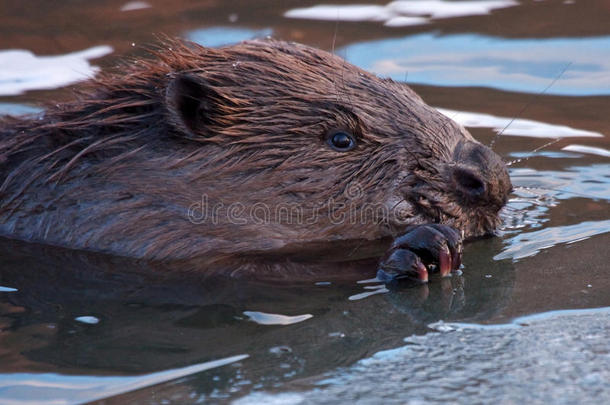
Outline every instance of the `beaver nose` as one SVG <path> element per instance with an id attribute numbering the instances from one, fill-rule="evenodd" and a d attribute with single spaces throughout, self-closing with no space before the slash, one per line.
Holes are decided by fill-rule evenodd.
<path id="1" fill-rule="evenodd" d="M 496 212 L 505 205 L 512 187 L 506 166 L 500 156 L 487 147 L 477 142 L 463 140 L 458 143 L 454 151 L 453 164 L 449 166 L 450 179 L 456 193 L 463 203 L 472 206 L 487 206 Z"/>

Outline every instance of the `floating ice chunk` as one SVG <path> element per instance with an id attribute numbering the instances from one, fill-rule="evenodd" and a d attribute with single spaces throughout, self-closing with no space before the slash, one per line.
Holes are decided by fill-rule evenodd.
<path id="1" fill-rule="evenodd" d="M 46 56 L 38 56 L 27 50 L 6 50 L 0 51 L 0 95 L 17 95 L 29 90 L 53 89 L 71 84 L 92 77 L 100 68 L 90 65 L 89 60 L 102 57 L 112 52 L 114 48 L 104 45 L 90 48 L 82 51 L 70 53 L 64 55 Z"/>
<path id="2" fill-rule="evenodd" d="M 76 321 L 87 324 L 98 324 L 99 322 L 99 318 L 92 316 L 82 316 L 75 318 Z"/>
<path id="3" fill-rule="evenodd" d="M 562 150 L 577 152 L 588 154 L 592 154 L 601 156 L 606 157 L 610 157 L 610 151 L 602 148 L 575 144 L 572 144 L 562 148 Z"/>
<path id="4" fill-rule="evenodd" d="M 604 137 L 601 133 L 559 125 L 552 124 L 533 120 L 507 117 L 500 117 L 488 114 L 460 111 L 438 108 L 438 111 L 464 126 L 469 127 L 480 127 L 493 128 L 498 134 L 501 130 L 503 135 L 523 136 L 537 138 L 553 138 L 576 137 Z"/>
<path id="5" fill-rule="evenodd" d="M 246 311 L 242 313 L 247 316 L 252 321 L 257 323 L 261 325 L 288 325 L 298 323 L 304 321 L 313 317 L 313 315 L 309 314 L 298 315 L 294 316 L 290 316 L 279 314 L 275 314 L 253 311 Z"/>
<path id="6" fill-rule="evenodd" d="M 317 5 L 312 7 L 293 9 L 286 12 L 283 16 L 290 18 L 336 21 L 386 21 L 398 15 L 392 14 L 387 6 L 369 5 Z"/>
<path id="7" fill-rule="evenodd" d="M 455 2 L 443 0 L 403 0 L 390 3 L 384 6 L 363 4 L 359 5 L 318 5 L 310 7 L 293 9 L 286 12 L 283 16 L 290 18 L 333 21 L 381 21 L 387 26 L 402 26 L 426 24 L 432 19 L 462 17 L 472 15 L 484 15 L 495 9 L 511 7 L 519 4 L 513 0 L 501 0 L 463 1 Z"/>

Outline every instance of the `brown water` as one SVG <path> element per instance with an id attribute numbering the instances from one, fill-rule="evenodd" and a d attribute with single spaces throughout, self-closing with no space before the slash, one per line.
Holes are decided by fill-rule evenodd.
<path id="1" fill-rule="evenodd" d="M 398 6 L 372 9 L 373 16 L 354 15 L 351 9 L 325 11 L 326 21 L 306 10 L 293 11 L 320 3 L 255 1 L 147 1 L 148 7 L 122 11 L 126 1 L 0 2 L 0 113 L 30 112 L 42 101 L 69 99 L 73 84 L 97 67 L 108 69 L 126 57 L 144 55 L 141 46 L 156 42 L 156 34 L 178 35 L 212 46 L 267 35 L 334 50 L 352 63 L 411 84 L 426 101 L 462 123 L 482 142 L 490 143 L 498 131 L 510 124 L 493 148 L 508 161 L 527 158 L 510 166 L 515 191 L 505 212 L 501 237 L 469 243 L 464 253 L 464 275 L 425 286 L 389 291 L 375 282 L 327 282 L 290 285 L 212 282 L 159 275 L 173 271 L 157 264 L 0 240 L 0 404 L 83 402 L 105 398 L 107 403 L 191 403 L 201 400 L 225 402 L 255 390 L 270 390 L 296 380 L 316 381 L 322 373 L 350 364 L 383 349 L 400 346 L 405 337 L 429 332 L 428 324 L 437 320 L 485 323 L 504 322 L 517 316 L 554 310 L 610 306 L 610 119 L 610 4 L 604 0 L 510 2 L 486 14 L 464 13 L 464 2 L 452 16 L 446 3 L 441 9 L 426 9 L 437 17 L 409 21 L 415 25 L 393 26 L 413 17 Z M 561 135 L 561 140 L 538 152 L 530 152 Z M 375 261 L 357 263 L 361 267 L 374 269 Z M 341 19 L 367 18 L 374 21 L 335 21 Z"/>

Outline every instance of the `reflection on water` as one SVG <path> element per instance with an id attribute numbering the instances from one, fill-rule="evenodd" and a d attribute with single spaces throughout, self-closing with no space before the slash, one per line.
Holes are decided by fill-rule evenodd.
<path id="1" fill-rule="evenodd" d="M 376 294 L 380 294 L 389 292 L 389 291 L 385 286 L 384 284 L 376 284 L 378 285 L 369 286 L 365 286 L 364 289 L 369 291 L 367 291 L 356 294 L 353 295 L 348 298 L 350 301 L 354 301 L 363 299 L 371 296 Z M 376 281 L 379 282 L 379 280 Z"/>
<path id="2" fill-rule="evenodd" d="M 574 225 L 570 225 L 559 227 L 551 227 L 536 231 L 525 233 L 521 233 L 506 241 L 508 246 L 500 253 L 494 256 L 494 260 L 499 260 L 511 258 L 515 260 L 534 255 L 540 252 L 540 250 L 550 248 L 562 243 L 573 243 L 582 241 L 596 235 L 610 232 L 610 220 L 604 221 L 589 221 Z"/>
<path id="3" fill-rule="evenodd" d="M 351 45 L 340 51 L 350 62 L 383 76 L 387 76 L 397 80 L 404 80 L 406 75 L 408 82 L 448 86 L 482 86 L 511 91 L 538 93 L 547 87 L 555 77 L 561 76 L 559 80 L 546 90 L 545 94 L 576 95 L 599 95 L 610 94 L 610 36 L 586 38 L 509 39 L 467 34 L 440 36 L 432 34 L 420 34 L 397 39 L 387 39 Z"/>
<path id="4" fill-rule="evenodd" d="M 40 374 L 24 373 L 0 374 L 0 403 L 5 404 L 35 403 L 40 405 L 66 403 L 81 403 L 113 396 L 132 391 L 164 382 L 173 380 L 247 359 L 248 355 L 239 355 L 227 358 L 170 370 L 133 377 L 87 376 L 68 376 L 50 373 Z"/>
<path id="5" fill-rule="evenodd" d="M 554 246 L 558 244 L 577 240 L 578 238 L 566 239 L 566 235 L 583 233 L 590 236 L 610 231 L 610 227 L 604 225 L 610 206 L 610 166 L 601 164 L 589 166 L 574 166 L 558 171 L 527 169 L 511 169 L 511 179 L 515 189 L 512 197 L 502 212 L 504 223 L 502 230 L 506 238 L 507 249 L 520 251 L 519 257 L 527 256 L 537 253 L 536 245 Z M 565 235 L 557 238 L 551 238 L 552 234 L 542 231 L 530 232 L 543 226 L 552 219 L 552 208 L 561 216 L 567 215 L 577 218 L 569 207 L 566 213 L 563 207 L 569 205 L 587 206 L 588 212 L 580 215 L 583 220 L 583 224 L 573 224 L 574 220 L 566 218 L 561 220 L 562 225 L 552 228 L 557 235 Z M 542 155 L 552 159 L 575 159 L 579 157 L 558 153 Z M 496 256 L 497 259 L 512 257 L 503 253 Z M 525 238 L 533 238 L 530 243 L 522 244 Z M 525 154 L 515 153 L 514 156 L 524 156 Z"/>
<path id="6" fill-rule="evenodd" d="M 287 11 L 284 15 L 289 18 L 336 21 L 382 21 L 386 26 L 395 27 L 425 24 L 432 19 L 451 18 L 487 14 L 492 10 L 514 6 L 518 4 L 515 0 L 493 0 L 461 1 L 457 2 L 441 0 L 415 0 L 404 1 L 398 0 L 383 6 L 362 4 L 358 5 L 318 5 L 307 8 L 298 8 Z"/>
<path id="7" fill-rule="evenodd" d="M 232 44 L 251 39 L 262 38 L 269 36 L 273 34 L 272 29 L 254 30 L 226 27 L 215 27 L 213 28 L 201 29 L 192 31 L 186 34 L 186 38 L 205 46 L 215 47 Z"/>
<path id="8" fill-rule="evenodd" d="M 0 116 L 5 115 L 10 115 L 15 116 L 27 114 L 34 114 L 42 111 L 42 109 L 35 107 L 21 104 L 13 103 L 4 103 L 0 102 Z"/>
<path id="9" fill-rule="evenodd" d="M 519 169 L 511 171 L 511 178 L 516 190 L 516 196 L 510 200 L 505 212 L 505 247 L 501 252 L 494 256 L 495 260 L 511 259 L 515 260 L 535 255 L 541 250 L 553 247 L 561 244 L 578 242 L 594 236 L 610 232 L 610 220 L 606 219 L 610 208 L 610 165 L 603 164 L 569 167 L 562 171 L 539 171 L 532 169 Z M 591 219 L 595 219 L 574 224 L 570 221 L 562 225 L 545 227 L 544 229 L 530 230 L 532 228 L 539 228 L 548 220 L 550 208 L 559 206 L 559 200 L 585 200 Z M 558 155 L 553 158 L 564 158 L 566 156 Z M 515 230 L 520 230 L 515 235 Z"/>
<path id="10" fill-rule="evenodd" d="M 536 198 L 544 197 L 558 199 L 584 198 L 594 201 L 598 200 L 610 202 L 610 164 L 593 164 L 589 166 L 568 166 L 563 170 L 559 171 L 526 169 L 511 169 L 511 179 L 514 186 L 518 188 L 522 187 L 525 193 Z"/>
<path id="11" fill-rule="evenodd" d="M 2 241 L 0 248 L 1 283 L 19 290 L 0 294 L 1 324 L 5 332 L 0 337 L 1 374 L 0 396 L 34 400 L 45 393 L 51 381 L 65 389 L 53 391 L 52 398 L 94 399 L 101 396 L 94 391 L 103 386 L 103 393 L 125 391 L 125 387 L 163 381 L 196 372 L 188 368 L 241 354 L 250 356 L 232 367 L 188 378 L 197 396 L 269 387 L 296 377 L 314 375 L 329 368 L 350 364 L 372 351 L 395 346 L 407 335 L 425 333 L 428 323 L 440 320 L 485 321 L 500 311 L 509 301 L 515 277 L 509 262 L 491 260 L 492 249 L 470 250 L 464 263 L 466 271 L 449 279 L 435 280 L 429 285 L 391 291 L 354 301 L 353 295 L 369 291 L 370 283 L 345 282 L 317 285 L 313 282 L 292 285 L 250 283 L 233 280 L 203 280 L 195 276 L 177 275 L 174 268 L 123 259 L 110 259 L 102 255 L 51 248 L 34 248 L 27 244 Z M 362 263 L 362 274 L 374 267 L 375 261 Z M 477 267 L 476 260 L 493 261 L 493 266 Z M 328 271 L 341 271 L 342 263 L 330 264 Z M 70 376 L 73 372 L 96 376 L 77 378 Z M 239 374 L 241 383 L 236 388 L 233 384 Z M 43 387 L 37 390 L 25 389 L 29 385 Z M 132 377 L 119 377 L 123 373 L 136 374 Z M 116 274 L 115 268 L 122 268 L 121 274 Z M 207 381 L 202 387 L 199 378 Z"/>

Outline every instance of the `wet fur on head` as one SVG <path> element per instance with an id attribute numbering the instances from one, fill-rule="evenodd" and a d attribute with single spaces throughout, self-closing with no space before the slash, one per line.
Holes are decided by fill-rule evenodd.
<path id="1" fill-rule="evenodd" d="M 1 230 L 4 235 L 73 247 L 108 251 L 129 256 L 156 258 L 181 258 L 206 255 L 277 251 L 306 243 L 321 243 L 333 240 L 372 240 L 389 236 L 411 223 L 442 222 L 454 225 L 472 235 L 488 232 L 496 226 L 498 205 L 504 205 L 493 196 L 473 202 L 455 190 L 451 173 L 456 163 L 456 145 L 475 142 L 465 130 L 424 103 L 408 86 L 372 75 L 331 54 L 302 45 L 265 39 L 217 49 L 205 48 L 189 42 L 169 41 L 153 52 L 155 59 L 131 61 L 116 73 L 102 75 L 88 83 L 73 102 L 52 106 L 42 116 L 0 120 Z M 237 203 L 249 210 L 253 205 L 298 207 L 299 216 L 316 219 L 309 222 L 297 218 L 289 208 L 286 220 L 272 219 L 261 224 L 244 214 L 236 221 L 226 221 L 229 205 Z M 387 208 L 383 217 L 361 223 L 331 221 L 325 208 L 331 200 L 338 212 L 353 207 L 358 212 L 373 204 Z M 189 210 L 204 198 L 208 207 L 220 207 L 215 221 L 196 223 L 189 219 Z M 354 136 L 357 146 L 346 153 L 329 148 L 328 136 L 338 130 Z M 389 208 L 400 208 L 400 214 L 388 216 Z"/>

